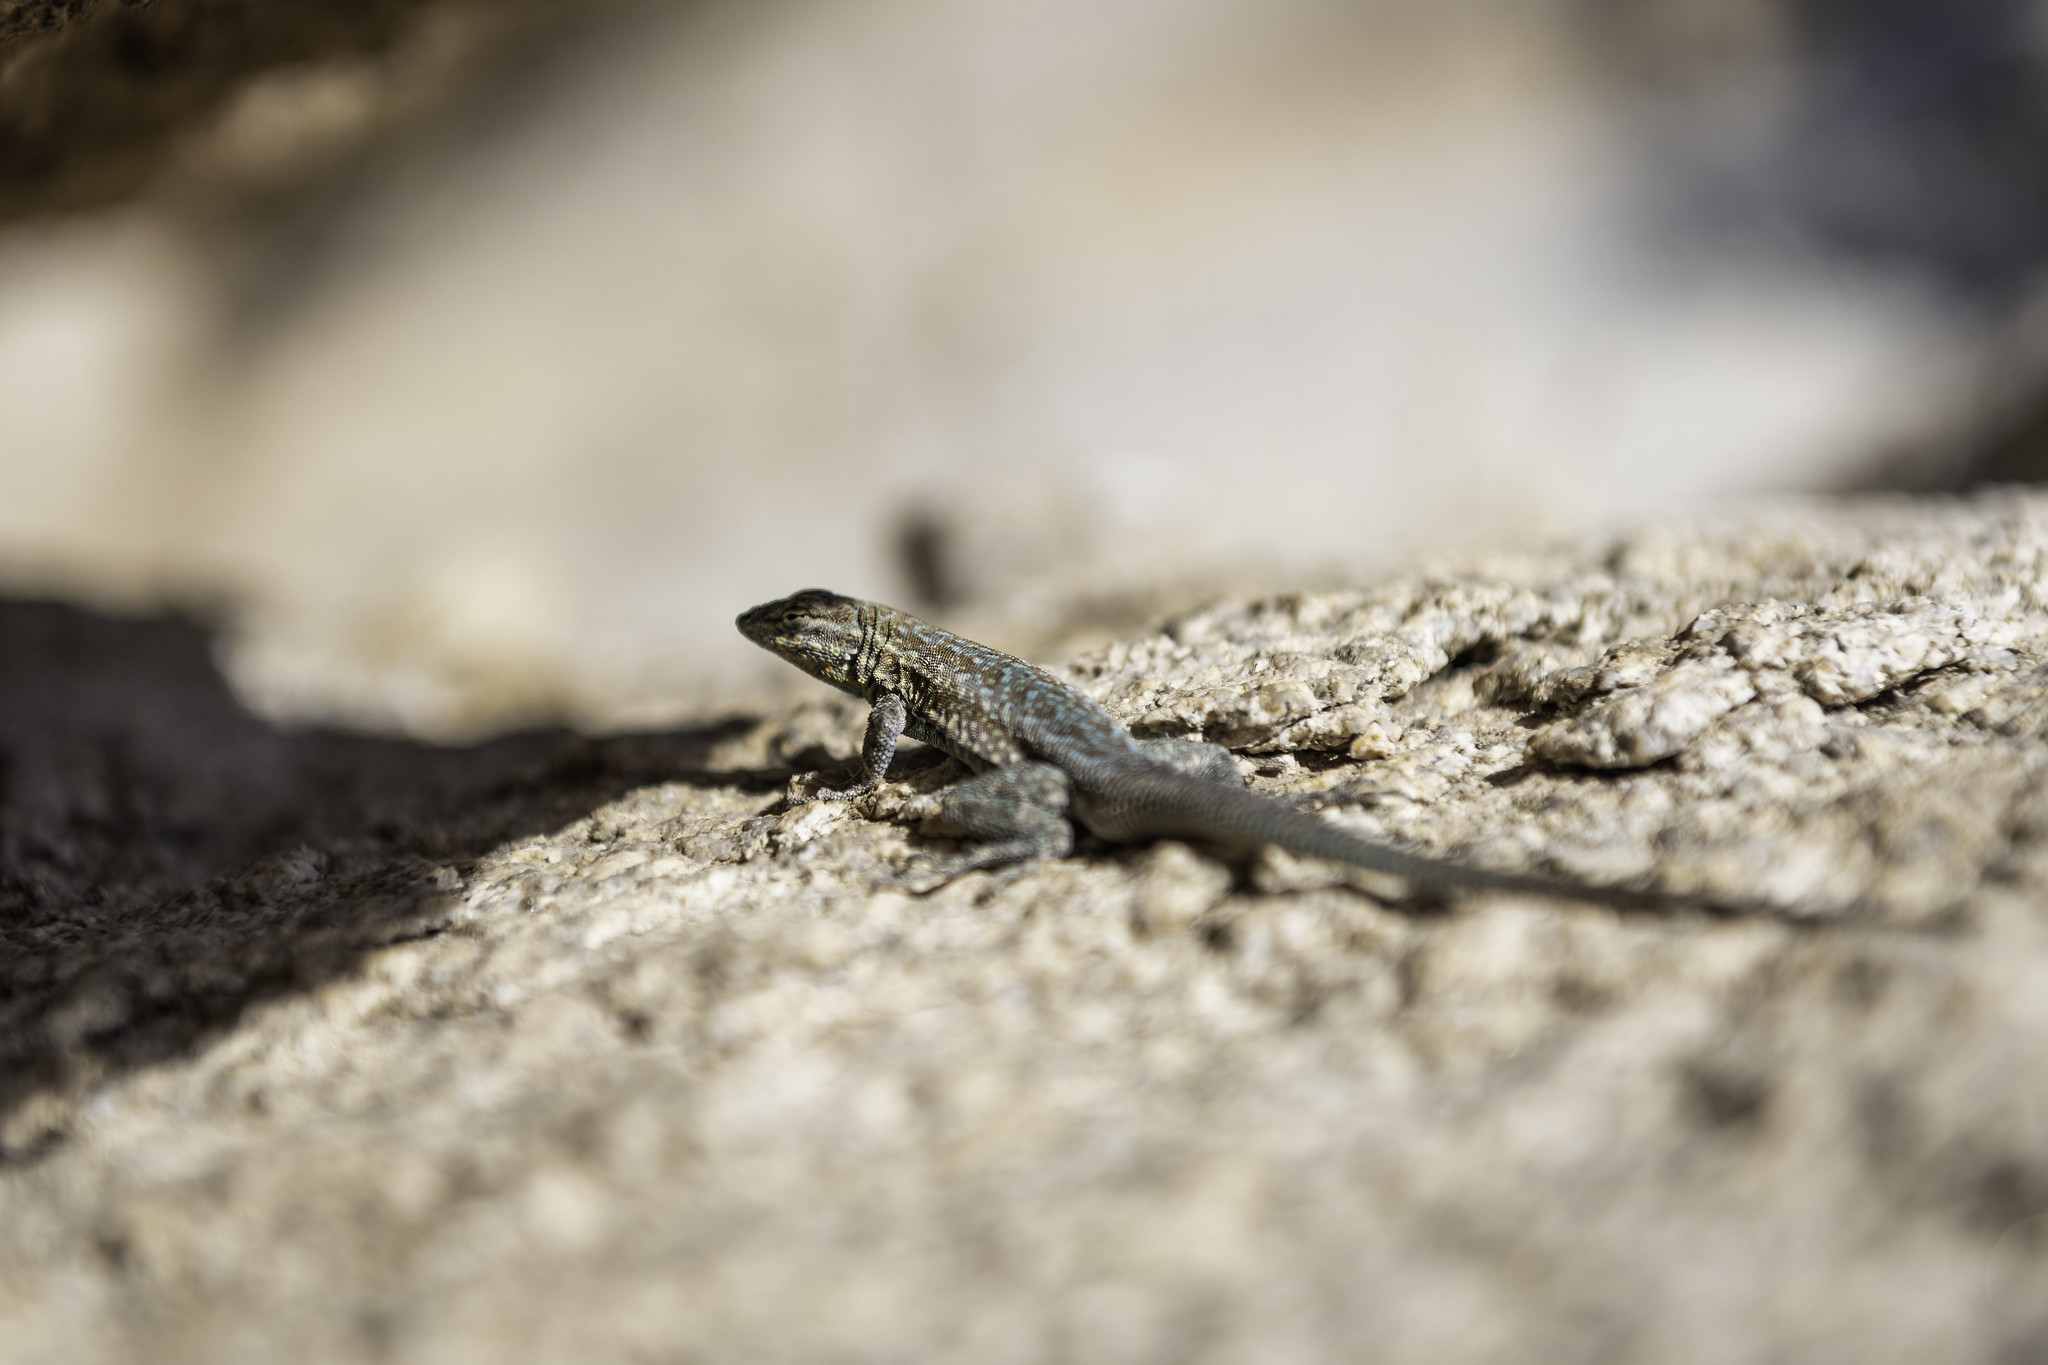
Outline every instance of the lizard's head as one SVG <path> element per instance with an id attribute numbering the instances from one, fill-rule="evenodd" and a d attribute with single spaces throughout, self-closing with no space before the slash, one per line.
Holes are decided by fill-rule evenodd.
<path id="1" fill-rule="evenodd" d="M 735 621 L 740 631 L 749 639 L 831 685 L 859 695 L 861 691 L 858 669 L 863 639 L 862 602 L 821 589 L 808 589 L 743 612 Z"/>

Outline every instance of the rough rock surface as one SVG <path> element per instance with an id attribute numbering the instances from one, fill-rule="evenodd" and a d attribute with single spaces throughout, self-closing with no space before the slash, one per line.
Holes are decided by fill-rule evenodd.
<path id="1" fill-rule="evenodd" d="M 1633 914 L 1499 895 L 1434 906 L 1376 899 L 1391 888 L 1272 854 L 1237 867 L 1181 845 L 1107 849 L 914 897 L 888 888 L 947 769 L 913 770 L 860 806 L 783 807 L 792 774 L 857 743 L 859 707 L 824 703 L 657 737 L 528 736 L 465 752 L 266 730 L 227 702 L 180 630 L 22 607 L 1 618 L 0 815 L 0 1360 L 227 1360 L 1982 1361 L 2048 1360 L 2048 706 L 2048 497 L 1996 497 L 1793 506 L 1633 536 L 1601 555 L 1504 560 L 1362 590 L 1213 605 L 1080 662 L 1074 674 L 1144 732 L 1201 734 L 1239 748 L 1258 786 L 1417 849 L 1756 901 L 1752 917 Z"/>

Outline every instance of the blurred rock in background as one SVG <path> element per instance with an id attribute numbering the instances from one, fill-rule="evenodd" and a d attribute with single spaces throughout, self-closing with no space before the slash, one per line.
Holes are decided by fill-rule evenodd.
<path id="1" fill-rule="evenodd" d="M 1967 394 L 1930 438 L 1901 443 L 1872 462 L 1859 482 L 1872 486 L 1947 488 L 2048 477 L 2048 321 L 2041 272 L 2048 236 L 2048 11 L 2034 0 L 1897 1 L 1847 4 L 1824 0 L 1723 4 L 1678 0 L 1626 5 L 1593 0 L 1586 30 L 1643 99 L 1648 141 L 1660 149 L 1660 222 L 1668 232 L 1746 252 L 1765 246 L 1857 262 L 1930 287 L 1981 329 Z"/>
<path id="2" fill-rule="evenodd" d="M 1079 6 L 1070 0 L 565 6 L 404 0 L 361 6 L 160 1 L 0 7 L 0 533 L 0 582 L 9 592 L 212 611 L 229 629 L 224 659 L 241 694 L 268 714 L 452 737 L 553 716 L 604 729 L 702 712 L 776 677 L 729 627 L 738 608 L 812 582 L 889 598 L 1040 652 L 1217 583 L 1329 580 L 1459 542 L 1577 536 L 1641 515 L 1764 490 L 1965 479 L 1986 464 L 1983 434 L 2024 410 L 2048 192 L 2039 161 L 2042 6 L 2029 4 L 1328 0 Z"/>

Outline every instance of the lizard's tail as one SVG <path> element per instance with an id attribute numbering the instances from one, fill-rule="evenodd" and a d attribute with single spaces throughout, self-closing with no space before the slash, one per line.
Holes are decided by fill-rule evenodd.
<path id="1" fill-rule="evenodd" d="M 1410 854 L 1389 846 L 1359 838 L 1284 803 L 1223 783 L 1161 767 L 1119 774 L 1089 794 L 1093 804 L 1124 836 L 1189 837 L 1235 847 L 1271 844 L 1299 854 L 1323 858 L 1391 875 L 1430 889 L 1492 890 L 1591 901 L 1633 909 L 1670 907 L 1688 901 L 1685 897 L 1620 887 L 1496 871 Z"/>

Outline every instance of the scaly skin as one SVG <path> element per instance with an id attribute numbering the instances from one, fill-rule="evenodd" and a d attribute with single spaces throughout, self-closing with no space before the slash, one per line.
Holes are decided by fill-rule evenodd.
<path id="1" fill-rule="evenodd" d="M 872 705 L 854 785 L 819 791 L 813 799 L 851 799 L 872 791 L 881 780 L 904 733 L 936 747 L 964 763 L 976 775 L 948 789 L 940 816 L 982 842 L 944 866 L 939 882 L 975 867 L 1067 856 L 1074 845 L 1070 818 L 1110 842 L 1175 836 L 1242 848 L 1267 844 L 1392 875 L 1429 890 L 1505 891 L 1642 908 L 1681 906 L 1724 911 L 1734 907 L 1623 887 L 1496 872 L 1406 852 L 1360 839 L 1288 805 L 1244 790 L 1233 756 L 1220 746 L 1184 740 L 1137 741 L 1100 705 L 1042 668 L 937 628 L 893 608 L 813 588 L 755 608 L 736 619 L 743 635 L 827 683 Z"/>

